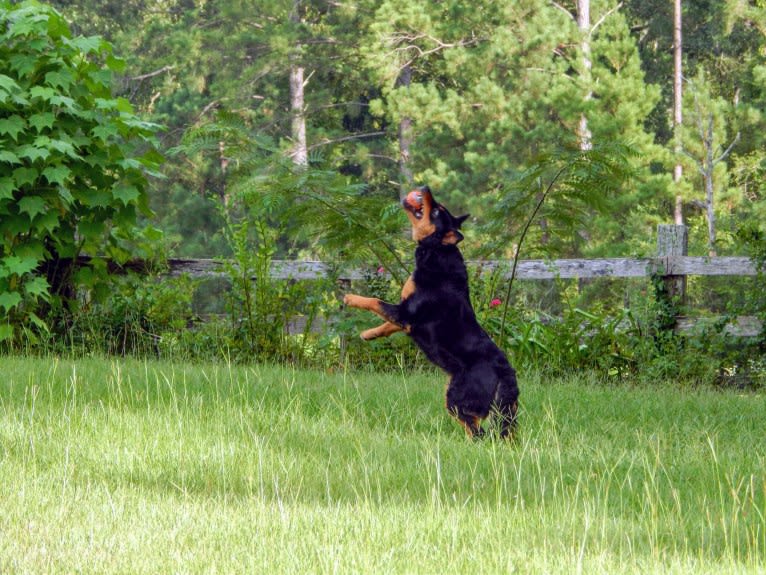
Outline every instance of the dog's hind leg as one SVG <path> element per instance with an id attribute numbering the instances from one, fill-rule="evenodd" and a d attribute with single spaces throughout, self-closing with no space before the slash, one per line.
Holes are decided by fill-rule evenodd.
<path id="1" fill-rule="evenodd" d="M 457 409 L 452 412 L 453 415 L 464 428 L 468 437 L 480 438 L 484 435 L 484 431 L 481 426 L 482 418 L 478 416 L 464 412 L 459 409 Z"/>
<path id="2" fill-rule="evenodd" d="M 482 421 L 488 416 L 491 397 L 482 397 L 481 393 L 477 394 L 464 375 L 457 375 L 451 377 L 446 394 L 446 407 L 449 413 L 463 426 L 470 437 L 480 438 L 485 434 L 481 426 Z"/>

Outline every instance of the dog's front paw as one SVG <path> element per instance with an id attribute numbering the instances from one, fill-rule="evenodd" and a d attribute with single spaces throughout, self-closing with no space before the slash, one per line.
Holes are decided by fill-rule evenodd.
<path id="1" fill-rule="evenodd" d="M 351 307 L 360 307 L 361 296 L 353 294 L 344 294 L 343 301 L 344 305 Z"/>

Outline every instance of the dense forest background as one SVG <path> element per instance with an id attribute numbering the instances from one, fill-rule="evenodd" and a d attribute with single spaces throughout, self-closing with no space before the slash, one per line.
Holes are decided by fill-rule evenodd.
<path id="1" fill-rule="evenodd" d="M 175 151 L 162 179 L 154 181 L 150 199 L 173 255 L 216 256 L 229 250 L 220 232 L 222 215 L 212 200 L 227 203 L 237 166 L 246 162 L 250 175 L 264 169 L 276 154 L 331 170 L 350 182 L 365 184 L 365 193 L 392 201 L 411 183 L 431 185 L 454 213 L 470 212 L 478 223 L 488 217 L 509 184 L 543 155 L 568 147 L 598 146 L 618 141 L 631 145 L 631 176 L 616 189 L 603 191 L 598 207 L 561 205 L 552 197 L 534 227 L 523 256 L 620 256 L 653 254 L 657 223 L 673 223 L 676 198 L 682 199 L 684 221 L 690 226 L 690 254 L 735 253 L 737 232 L 749 222 L 763 221 L 766 161 L 766 6 L 762 0 L 683 1 L 683 125 L 673 128 L 673 2 L 645 0 L 579 2 L 463 0 L 428 2 L 395 0 L 342 2 L 326 1 L 61 0 L 53 2 L 78 34 L 104 36 L 128 62 L 117 91 L 145 118 L 165 125 L 160 147 Z M 231 128 L 203 133 L 207 145 L 177 152 L 189 132 L 212 124 Z M 705 170 L 713 187 L 712 211 L 716 228 L 715 246 L 709 244 Z M 507 222 L 509 242 L 494 257 L 510 256 L 521 222 Z M 253 144 L 247 149 L 230 138 L 234 130 Z M 674 183 L 673 168 L 680 162 L 684 176 Z M 302 102 L 295 102 L 298 73 Z M 576 226 L 567 218 L 582 210 Z M 296 127 L 305 125 L 305 143 Z"/>

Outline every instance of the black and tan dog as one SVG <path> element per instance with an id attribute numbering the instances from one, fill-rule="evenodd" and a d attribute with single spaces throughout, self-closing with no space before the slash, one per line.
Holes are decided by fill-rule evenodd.
<path id="1" fill-rule="evenodd" d="M 481 424 L 494 408 L 501 418 L 500 436 L 510 436 L 515 424 L 518 393 L 515 372 L 502 352 L 478 323 L 470 301 L 467 270 L 461 253 L 456 245 L 464 238 L 459 229 L 468 216 L 455 217 L 442 205 L 436 202 L 429 188 L 424 187 L 409 193 L 402 203 L 412 224 L 413 239 L 418 243 L 415 253 L 415 270 L 404 286 L 399 304 L 395 305 L 378 299 L 349 294 L 344 297 L 344 303 L 351 307 L 368 310 L 384 319 L 386 323 L 362 333 L 361 337 L 367 340 L 390 335 L 399 331 L 406 332 L 432 362 L 448 373 L 450 377 L 446 393 L 446 406 L 472 437 L 483 435 Z"/>

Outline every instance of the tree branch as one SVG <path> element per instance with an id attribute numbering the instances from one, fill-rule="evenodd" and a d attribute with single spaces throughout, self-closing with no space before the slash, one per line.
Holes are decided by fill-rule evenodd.
<path id="1" fill-rule="evenodd" d="M 589 37 L 591 37 L 596 30 L 610 15 L 618 10 L 623 6 L 623 2 L 619 2 L 615 7 L 609 10 L 604 14 L 601 17 L 591 28 L 589 32 Z"/>
<path id="2" fill-rule="evenodd" d="M 409 66 L 417 59 L 447 49 L 474 45 L 480 42 L 481 38 L 475 36 L 469 39 L 462 39 L 456 42 L 450 43 L 444 42 L 433 36 L 426 34 L 407 34 L 402 33 L 390 36 L 388 39 L 391 44 L 395 46 L 389 54 L 404 53 L 409 51 L 413 51 L 417 54 L 402 65 L 398 66 L 400 71 Z M 433 48 L 424 50 L 413 42 L 425 39 L 437 45 Z M 407 45 L 400 45 L 405 43 Z"/>
<path id="3" fill-rule="evenodd" d="M 308 147 L 309 151 L 317 148 L 322 146 L 329 145 L 346 141 L 382 136 L 386 134 L 386 132 L 382 131 L 373 132 L 360 134 L 351 135 L 331 140 L 326 139 L 313 145 Z"/>
<path id="4" fill-rule="evenodd" d="M 210 110 L 216 107 L 220 102 L 220 100 L 216 99 L 207 104 L 200 113 L 197 118 L 198 119 L 202 117 L 207 114 Z"/>
<path id="5" fill-rule="evenodd" d="M 158 70 L 141 75 L 128 78 L 129 81 L 141 81 L 157 76 L 174 69 L 174 66 L 170 65 L 166 65 Z"/>
<path id="6" fill-rule="evenodd" d="M 717 158 L 713 161 L 714 165 L 725 159 L 731 152 L 733 148 L 738 142 L 742 133 L 738 132 L 737 133 L 734 139 L 724 152 Z"/>
<path id="7" fill-rule="evenodd" d="M 681 148 L 680 151 L 681 153 L 693 161 L 701 175 L 704 176 L 707 174 L 704 168 L 704 163 L 700 160 L 694 155 L 685 148 Z"/>
<path id="8" fill-rule="evenodd" d="M 576 21 L 576 16 L 566 8 L 556 2 L 551 2 L 551 5 L 564 13 L 568 16 L 574 21 Z"/>

